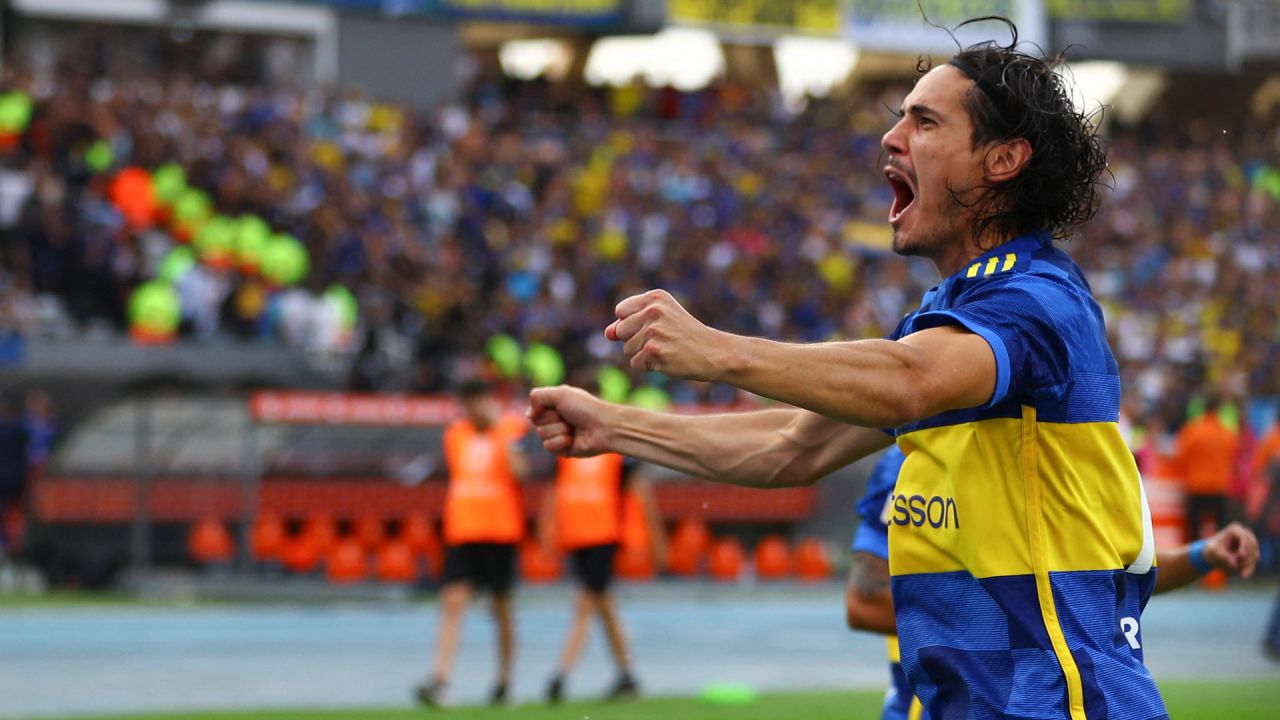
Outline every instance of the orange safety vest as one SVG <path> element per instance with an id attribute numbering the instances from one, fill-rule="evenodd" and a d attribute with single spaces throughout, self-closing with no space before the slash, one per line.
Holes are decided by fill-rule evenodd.
<path id="1" fill-rule="evenodd" d="M 623 498 L 621 544 L 623 549 L 649 551 L 651 547 L 651 540 L 649 526 L 639 494 L 633 489 L 628 489 L 624 494 Z"/>
<path id="2" fill-rule="evenodd" d="M 524 535 L 524 520 L 519 485 L 510 464 L 509 446 L 525 434 L 527 427 L 523 419 L 513 416 L 506 416 L 481 433 L 466 419 L 450 424 L 444 434 L 444 452 L 449 474 L 449 484 L 444 507 L 444 541 L 450 545 L 469 543 L 518 543 Z"/>
<path id="3" fill-rule="evenodd" d="M 1237 434 L 1225 426 L 1215 414 L 1207 413 L 1201 417 L 1186 423 L 1177 437 L 1178 460 L 1184 487 L 1188 493 L 1214 495 L 1227 493 L 1236 469 L 1238 442 Z"/>
<path id="4" fill-rule="evenodd" d="M 556 535 L 559 546 L 565 550 L 619 542 L 622 532 L 622 502 L 621 493 L 623 456 L 615 454 L 605 454 L 588 458 L 560 458 L 555 484 L 556 520 Z"/>

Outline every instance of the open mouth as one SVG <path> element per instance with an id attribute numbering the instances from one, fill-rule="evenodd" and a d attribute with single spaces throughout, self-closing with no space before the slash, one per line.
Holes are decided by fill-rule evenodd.
<path id="1" fill-rule="evenodd" d="M 916 194 L 913 184 L 905 173 L 894 167 L 890 166 L 885 168 L 885 175 L 894 193 L 894 200 L 890 210 L 888 219 L 891 224 L 899 223 L 907 211 L 914 203 L 916 199 Z"/>

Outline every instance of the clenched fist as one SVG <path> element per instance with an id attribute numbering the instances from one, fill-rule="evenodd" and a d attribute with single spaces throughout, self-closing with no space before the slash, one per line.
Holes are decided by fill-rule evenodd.
<path id="1" fill-rule="evenodd" d="M 533 389 L 530 394 L 530 405 L 527 414 L 548 452 L 567 457 L 586 457 L 607 452 L 606 419 L 610 406 L 584 390 L 566 386 Z"/>
<path id="2" fill-rule="evenodd" d="M 1259 560 L 1260 550 L 1258 540 L 1252 531 L 1237 522 L 1233 522 L 1207 539 L 1204 551 L 1204 557 L 1214 567 L 1248 579 L 1253 573 Z"/>
<path id="3" fill-rule="evenodd" d="M 723 357 L 732 336 L 707 327 L 692 316 L 665 290 L 652 290 L 625 299 L 616 306 L 615 313 L 618 319 L 605 330 L 607 338 L 625 343 L 623 349 L 633 368 L 661 372 L 674 378 L 694 380 L 715 380 L 724 368 Z"/>

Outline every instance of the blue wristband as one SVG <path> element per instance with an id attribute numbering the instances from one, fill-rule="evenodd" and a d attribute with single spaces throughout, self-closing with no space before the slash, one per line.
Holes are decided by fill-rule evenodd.
<path id="1" fill-rule="evenodd" d="M 1209 563 L 1205 557 L 1206 540 L 1198 540 L 1191 544 L 1188 551 L 1188 558 L 1192 566 L 1202 575 L 1206 574 L 1213 570 L 1213 566 Z"/>

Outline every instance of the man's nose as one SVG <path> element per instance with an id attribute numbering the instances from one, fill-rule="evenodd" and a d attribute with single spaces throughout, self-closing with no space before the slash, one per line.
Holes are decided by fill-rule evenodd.
<path id="1" fill-rule="evenodd" d="M 903 132 L 901 121 L 892 127 L 882 138 L 882 146 L 885 151 L 891 155 L 902 155 L 906 153 L 905 133 Z"/>

